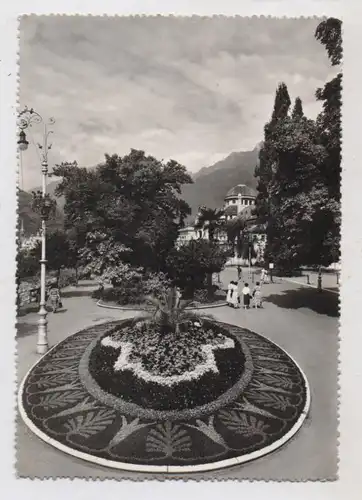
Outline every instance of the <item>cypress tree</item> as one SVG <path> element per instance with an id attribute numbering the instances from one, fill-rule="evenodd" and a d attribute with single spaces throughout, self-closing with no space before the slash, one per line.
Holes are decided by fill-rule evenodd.
<path id="1" fill-rule="evenodd" d="M 294 119 L 298 119 L 303 117 L 304 115 L 302 102 L 299 96 L 295 100 L 295 102 L 294 107 L 292 113 L 292 118 Z"/>

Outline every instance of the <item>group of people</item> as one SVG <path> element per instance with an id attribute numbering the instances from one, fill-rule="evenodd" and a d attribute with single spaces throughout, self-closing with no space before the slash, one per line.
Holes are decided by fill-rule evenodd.
<path id="1" fill-rule="evenodd" d="M 248 283 L 245 283 L 242 289 L 240 290 L 238 281 L 231 281 L 228 286 L 227 296 L 226 301 L 228 306 L 236 308 L 240 307 L 242 301 L 242 304 L 245 309 L 249 309 L 251 305 L 256 308 L 262 307 L 262 295 L 260 282 L 256 282 L 256 284 L 253 290 L 251 290 Z"/>

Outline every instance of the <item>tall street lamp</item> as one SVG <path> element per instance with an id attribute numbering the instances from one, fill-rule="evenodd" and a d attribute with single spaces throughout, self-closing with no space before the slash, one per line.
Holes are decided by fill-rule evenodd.
<path id="1" fill-rule="evenodd" d="M 48 171 L 48 153 L 52 146 L 47 142 L 52 131 L 47 128 L 54 124 L 55 120 L 51 117 L 46 123 L 41 116 L 31 108 L 25 107 L 19 114 L 19 118 L 18 125 L 20 130 L 18 143 L 19 151 L 25 151 L 29 144 L 27 140 L 25 130 L 35 124 L 43 124 L 43 135 L 42 144 L 37 144 L 40 151 L 42 179 L 42 188 L 40 200 L 42 202 L 40 211 L 41 217 L 41 257 L 40 261 L 41 269 L 41 290 L 38 328 L 37 349 L 37 353 L 42 354 L 46 353 L 48 349 L 48 343 L 46 299 L 46 219 L 48 219 L 52 204 L 46 192 Z"/>

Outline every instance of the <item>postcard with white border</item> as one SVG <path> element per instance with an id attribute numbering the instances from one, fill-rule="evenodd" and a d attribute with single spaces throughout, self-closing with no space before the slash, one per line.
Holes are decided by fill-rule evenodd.
<path id="1" fill-rule="evenodd" d="M 52 15 L 22 14 L 18 19 L 18 99 L 13 134 L 17 153 L 15 270 L 12 280 L 16 302 L 16 365 L 15 472 L 17 479 L 101 479 L 132 480 L 336 482 L 339 476 L 339 423 L 341 313 L 345 304 L 340 292 L 345 274 L 342 239 L 344 223 L 344 154 L 344 21 L 341 16 L 323 15 L 299 17 L 169 15 Z"/>

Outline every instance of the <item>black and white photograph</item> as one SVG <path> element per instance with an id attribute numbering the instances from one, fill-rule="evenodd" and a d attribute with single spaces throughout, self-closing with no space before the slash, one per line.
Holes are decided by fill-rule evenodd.
<path id="1" fill-rule="evenodd" d="M 342 21 L 335 17 L 324 17 L 78 16 L 23 15 L 19 20 L 19 105 L 17 110 L 18 192 L 16 296 L 17 364 L 16 474 L 19 478 L 169 479 L 308 481 L 335 481 L 338 476 L 338 363 L 339 295 L 341 268 Z"/>

